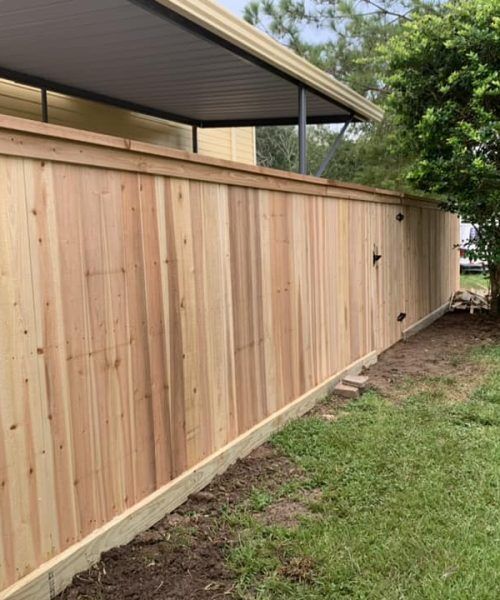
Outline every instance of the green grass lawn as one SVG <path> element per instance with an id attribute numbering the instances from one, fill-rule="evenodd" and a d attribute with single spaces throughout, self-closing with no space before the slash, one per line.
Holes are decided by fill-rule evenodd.
<path id="1" fill-rule="evenodd" d="M 469 273 L 460 275 L 460 283 L 461 289 L 467 290 L 482 289 L 489 289 L 489 277 L 482 274 L 473 274 Z"/>
<path id="2" fill-rule="evenodd" d="M 273 438 L 273 444 L 303 467 L 310 495 L 304 495 L 304 483 L 286 482 L 274 496 L 254 489 L 253 502 L 226 515 L 227 522 L 239 538 L 228 559 L 238 578 L 235 594 L 241 598 L 310 600 L 346 598 L 390 600 L 394 599 L 479 600 L 500 598 L 500 346 L 477 349 L 468 362 L 479 365 L 476 386 L 445 377 L 409 381 L 407 398 L 397 405 L 370 391 L 348 406 L 337 421 L 328 421 L 313 415 L 293 422 Z M 280 499 L 301 500 L 308 508 L 293 528 L 264 522 L 258 514 Z"/>

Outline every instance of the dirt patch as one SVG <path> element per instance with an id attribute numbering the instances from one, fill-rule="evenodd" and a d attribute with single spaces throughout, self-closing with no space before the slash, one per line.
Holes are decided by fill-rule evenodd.
<path id="1" fill-rule="evenodd" d="M 248 499 L 253 489 L 265 490 L 272 493 L 289 481 L 302 476 L 303 472 L 299 467 L 277 452 L 271 445 L 267 443 L 255 450 L 243 460 L 239 460 L 222 475 L 218 477 L 205 489 L 197 494 L 192 495 L 187 502 L 177 509 L 176 514 L 220 514 L 222 509 L 241 503 Z"/>
<path id="2" fill-rule="evenodd" d="M 236 533 L 228 528 L 221 516 L 224 510 L 248 502 L 254 488 L 273 493 L 286 483 L 306 478 L 299 468 L 266 443 L 243 460 L 239 461 L 203 491 L 192 496 L 187 502 L 147 531 L 139 535 L 129 544 L 107 552 L 96 566 L 76 576 L 72 585 L 59 596 L 59 600 L 212 600 L 234 597 L 235 578 L 224 560 L 228 552 L 237 542 Z M 497 323 L 483 316 L 456 313 L 446 315 L 432 326 L 405 342 L 401 342 L 381 355 L 378 363 L 368 370 L 371 386 L 390 396 L 412 378 L 446 376 L 453 386 L 458 379 L 463 383 L 477 366 L 468 366 L 460 359 L 473 347 L 500 341 L 500 328 Z M 268 525 L 295 527 L 302 516 L 307 515 L 316 491 L 305 491 L 296 500 L 280 499 L 255 516 Z M 304 582 L 314 577 L 314 565 L 307 559 L 283 560 L 282 575 L 293 581 Z M 333 421 L 349 400 L 333 398 L 315 408 L 315 413 Z"/>
<path id="3" fill-rule="evenodd" d="M 269 506 L 262 514 L 260 520 L 267 525 L 275 525 L 287 528 L 292 528 L 298 526 L 300 517 L 309 514 L 309 510 L 306 505 L 300 502 L 284 499 Z"/>
<path id="4" fill-rule="evenodd" d="M 352 401 L 352 400 L 339 395 L 332 394 L 319 403 L 308 413 L 320 417 L 326 421 L 330 421 L 332 422 L 338 420 L 342 416 L 345 411 L 343 409 L 349 405 Z"/>
<path id="5" fill-rule="evenodd" d="M 406 380 L 446 376 L 452 385 L 457 382 L 465 384 L 471 380 L 470 375 L 478 372 L 479 365 L 467 365 L 463 359 L 466 354 L 470 352 L 472 347 L 500 342 L 500 326 L 497 321 L 483 315 L 472 315 L 461 312 L 447 313 L 433 325 L 405 341 L 400 342 L 380 355 L 378 363 L 368 369 L 366 373 L 369 377 L 369 386 L 389 397 L 395 397 L 402 383 Z M 408 392 L 403 385 L 403 391 Z"/>
<path id="6" fill-rule="evenodd" d="M 310 583 L 314 581 L 314 561 L 308 557 L 302 557 L 300 558 L 294 558 L 289 561 L 283 560 L 284 564 L 280 567 L 279 572 L 281 576 L 297 583 Z"/>
<path id="7" fill-rule="evenodd" d="M 225 555 L 236 541 L 234 535 L 219 516 L 229 507 L 245 503 L 255 488 L 272 493 L 288 482 L 302 478 L 304 474 L 296 465 L 280 454 L 268 444 L 264 444 L 244 459 L 237 462 L 202 491 L 191 496 L 187 502 L 149 529 L 135 537 L 131 543 L 104 553 L 100 562 L 89 570 L 76 576 L 71 586 L 58 596 L 58 600 L 201 600 L 231 598 L 235 577 L 225 564 Z"/>
<path id="8" fill-rule="evenodd" d="M 302 491 L 299 499 L 295 500 L 283 498 L 270 505 L 263 511 L 255 516 L 264 524 L 268 526 L 277 526 L 291 529 L 297 526 L 300 522 L 300 518 L 311 514 L 310 505 L 314 502 L 319 500 L 322 495 L 321 490 L 317 489 Z"/>

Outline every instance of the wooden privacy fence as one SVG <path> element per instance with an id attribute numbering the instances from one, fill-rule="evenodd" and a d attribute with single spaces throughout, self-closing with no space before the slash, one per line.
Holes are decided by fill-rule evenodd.
<path id="1" fill-rule="evenodd" d="M 174 507 L 290 417 L 301 413 L 346 371 L 362 366 L 402 337 L 403 332 L 439 314 L 458 284 L 458 220 L 429 202 L 395 193 L 210 159 L 120 139 L 11 118 L 0 117 L 0 590 L 0 598 L 50 598 L 108 547 L 126 541 Z"/>

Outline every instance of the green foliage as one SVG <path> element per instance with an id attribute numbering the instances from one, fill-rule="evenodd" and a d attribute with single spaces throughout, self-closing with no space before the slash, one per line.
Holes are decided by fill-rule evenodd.
<path id="1" fill-rule="evenodd" d="M 434 13 L 420 15 L 402 27 L 400 32 L 386 45 L 383 56 L 388 66 L 388 82 L 391 87 L 388 105 L 399 128 L 401 150 L 410 149 L 416 157 L 408 176 L 414 187 L 442 196 L 444 208 L 458 213 L 467 221 L 478 224 L 479 239 L 470 251 L 471 257 L 486 260 L 489 264 L 494 305 L 500 314 L 500 38 L 500 16 L 498 0 L 458 0 L 446 4 Z"/>
<path id="2" fill-rule="evenodd" d="M 350 131 L 338 148 L 334 159 L 329 165 L 322 177 L 326 178 L 394 189 L 412 191 L 412 187 L 408 184 L 405 175 L 410 159 L 410 154 L 394 150 L 397 131 L 387 118 L 383 123 L 377 124 L 368 123 L 352 125 Z M 259 165 L 290 171 L 298 171 L 298 138 L 297 127 L 257 127 L 257 161 Z M 339 132 L 328 126 L 309 126 L 307 134 L 308 146 L 308 166 L 310 174 L 316 174 L 326 153 L 334 142 Z"/>
<path id="3" fill-rule="evenodd" d="M 264 166 L 289 171 L 296 171 L 298 166 L 298 138 L 297 129 L 293 127 L 277 126 L 271 126 L 269 127 L 260 127 L 256 128 L 256 138 L 257 164 Z"/>
<path id="4" fill-rule="evenodd" d="M 353 126 L 355 135 L 347 138 L 339 148 L 335 158 L 329 166 L 324 176 L 333 179 L 392 189 L 412 191 L 411 187 L 406 180 L 405 175 L 411 156 L 411 152 L 403 153 L 393 151 L 393 140 L 396 134 L 395 128 L 389 119 L 385 119 L 382 123 L 376 125 L 371 123 Z M 317 143 L 310 145 L 310 154 L 311 166 L 315 167 L 323 158 L 334 136 L 330 131 L 328 136 L 319 136 Z"/>

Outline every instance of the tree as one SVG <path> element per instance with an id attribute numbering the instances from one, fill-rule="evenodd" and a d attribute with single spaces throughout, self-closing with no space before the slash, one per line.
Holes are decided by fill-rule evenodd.
<path id="1" fill-rule="evenodd" d="M 381 44 L 386 43 L 415 12 L 432 9 L 437 0 L 307 0 L 254 0 L 246 6 L 245 19 L 265 31 L 282 43 L 360 93 L 377 102 L 383 102 L 387 91 L 384 78 L 385 63 L 376 61 L 376 50 Z M 379 186 L 408 187 L 404 175 L 411 158 L 411 152 L 403 154 L 399 148 L 394 151 L 391 139 L 396 133 L 390 118 L 380 125 L 368 124 L 352 125 L 333 162 L 325 173 L 326 177 Z M 296 165 L 296 131 L 292 128 L 275 128 L 257 128 L 257 151 L 259 164 L 290 170 L 289 164 Z M 315 172 L 336 134 L 330 127 L 311 127 L 308 136 L 310 173 Z M 284 160 L 283 144 L 286 140 L 287 150 L 288 160 Z"/>
<path id="2" fill-rule="evenodd" d="M 475 248 L 469 247 L 470 257 L 484 259 L 489 265 L 493 313 L 500 317 L 500 105 L 500 23 L 498 0 L 452 0 L 436 12 L 419 16 L 403 26 L 401 32 L 388 43 L 383 52 L 390 74 L 388 81 L 392 90 L 387 103 L 401 132 L 399 143 L 402 150 L 409 149 L 416 155 L 408 176 L 416 188 L 442 196 L 444 208 L 457 213 L 466 221 L 477 224 L 479 237 Z"/>
<path id="3" fill-rule="evenodd" d="M 244 18 L 325 71 L 347 84 L 363 95 L 368 95 L 373 99 L 385 93 L 384 84 L 380 80 L 378 71 L 374 68 L 374 58 L 376 50 L 381 43 L 387 42 L 405 21 L 409 20 L 414 12 L 434 5 L 437 0 L 307 0 L 252 0 L 245 9 Z"/>
<path id="4" fill-rule="evenodd" d="M 392 126 L 385 121 L 381 124 L 368 124 L 358 125 L 358 133 L 356 137 L 347 137 L 338 148 L 335 158 L 328 166 L 323 176 L 327 178 L 401 190 L 412 191 L 404 175 L 409 158 L 400 152 L 390 152 L 395 136 Z M 258 164 L 287 171 L 296 171 L 298 167 L 298 128 L 291 126 L 257 128 L 257 158 Z M 317 172 L 327 152 L 337 136 L 337 132 L 326 126 L 310 126 L 307 133 L 309 171 L 313 174 Z"/>
<path id="5" fill-rule="evenodd" d="M 259 165 L 289 171 L 296 171 L 298 164 L 298 136 L 296 128 L 289 126 L 270 126 L 256 128 L 256 140 L 257 162 Z"/>

